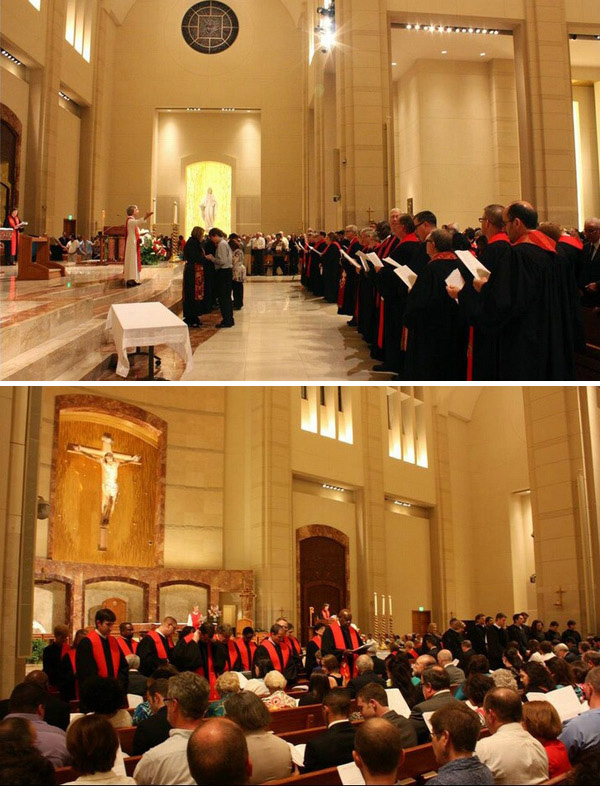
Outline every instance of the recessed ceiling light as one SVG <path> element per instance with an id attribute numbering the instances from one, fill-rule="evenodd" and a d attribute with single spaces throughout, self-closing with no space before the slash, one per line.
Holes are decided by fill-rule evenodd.
<path id="1" fill-rule="evenodd" d="M 445 50 L 441 51 L 442 56 L 443 55 L 446 55 L 447 54 L 447 50 Z"/>
<path id="2" fill-rule="evenodd" d="M 485 52 L 481 52 L 480 55 L 480 57 L 482 57 L 486 56 L 486 53 Z"/>
<path id="3" fill-rule="evenodd" d="M 397 65 L 397 63 L 396 62 L 392 62 L 391 65 L 393 67 Z"/>

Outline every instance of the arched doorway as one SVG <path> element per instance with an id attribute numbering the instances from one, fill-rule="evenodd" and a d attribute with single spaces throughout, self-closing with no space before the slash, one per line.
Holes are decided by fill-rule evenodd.
<path id="1" fill-rule="evenodd" d="M 231 208 L 233 184 L 233 171 L 231 166 L 223 162 L 209 161 L 202 161 L 189 164 L 186 168 L 186 235 L 189 236 L 193 227 L 198 226 L 203 227 L 208 232 L 211 226 L 216 226 L 228 233 L 232 230 L 232 215 Z"/>
<path id="2" fill-rule="evenodd" d="M 331 613 L 338 613 L 341 608 L 350 606 L 348 586 L 349 576 L 349 538 L 344 534 L 331 526 L 313 525 L 298 529 L 297 535 L 299 558 L 299 596 L 301 619 L 301 638 L 303 645 L 309 640 L 310 608 L 314 607 L 316 619 L 324 602 L 329 602 Z"/>

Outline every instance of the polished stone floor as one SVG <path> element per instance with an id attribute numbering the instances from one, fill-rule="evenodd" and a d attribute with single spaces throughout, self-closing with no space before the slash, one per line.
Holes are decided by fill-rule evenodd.
<path id="1" fill-rule="evenodd" d="M 220 330 L 198 346 L 194 354 L 194 369 L 180 377 L 182 381 L 271 381 L 344 380 L 371 381 L 388 379 L 390 375 L 374 373 L 371 369 L 376 362 L 370 357 L 368 347 L 354 329 L 346 326 L 349 317 L 337 315 L 337 305 L 328 304 L 305 291 L 299 282 L 278 278 L 250 279 L 245 284 L 244 309 L 235 312 L 235 327 Z"/>

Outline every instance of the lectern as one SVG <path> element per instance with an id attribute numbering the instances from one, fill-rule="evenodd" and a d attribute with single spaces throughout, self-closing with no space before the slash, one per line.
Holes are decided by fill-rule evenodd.
<path id="1" fill-rule="evenodd" d="M 47 237 L 34 237 L 22 234 L 19 239 L 18 273 L 17 280 L 47 280 L 65 275 L 65 267 L 59 262 L 50 261 L 49 254 L 49 241 Z M 33 261 L 33 249 L 34 243 L 36 246 L 35 261 Z"/>

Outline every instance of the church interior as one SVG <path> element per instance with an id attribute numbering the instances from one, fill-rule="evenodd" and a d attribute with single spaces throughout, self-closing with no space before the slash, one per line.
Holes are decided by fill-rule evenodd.
<path id="1" fill-rule="evenodd" d="M 1 662 L 2 693 L 5 697 L 22 676 L 31 650 L 32 622 L 38 635 L 51 633 L 54 623 L 68 623 L 73 631 L 93 623 L 93 613 L 108 602 L 139 631 L 169 615 L 184 624 L 192 605 L 216 606 L 229 622 L 266 630 L 281 615 L 292 621 L 303 646 L 309 637 L 310 611 L 328 600 L 335 611 L 347 606 L 363 633 L 423 633 L 431 620 L 446 628 L 451 618 L 472 619 L 476 613 L 527 611 L 532 620 L 576 620 L 583 634 L 598 634 L 600 395 L 596 387 L 280 386 L 241 387 L 49 386 L 0 388 L 2 609 L 6 625 Z M 120 465 L 117 497 L 107 521 L 102 520 L 106 482 L 97 458 L 107 442 Z"/>
<path id="2" fill-rule="evenodd" d="M 410 213 L 431 208 L 442 222 L 475 227 L 484 205 L 524 198 L 534 203 L 542 219 L 583 230 L 584 219 L 597 216 L 600 203 L 600 10 L 596 0 L 503 0 L 483 9 L 479 3 L 444 0 L 417 4 L 400 0 L 267 0 L 229 3 L 236 21 L 230 39 L 211 50 L 192 38 L 190 22 L 197 4 L 185 0 L 13 0 L 4 12 L 1 39 L 2 211 L 18 205 L 27 235 L 56 237 L 73 233 L 90 239 L 101 229 L 123 227 L 130 203 L 154 213 L 150 225 L 155 234 L 187 238 L 204 217 L 215 220 L 228 233 L 299 233 L 311 227 L 328 231 L 386 219 L 394 206 Z M 77 264 L 53 270 L 49 281 L 16 279 L 12 267 L 1 266 L 3 356 L 0 379 L 34 381 L 99 379 L 112 350 L 104 326 L 112 304 L 157 301 L 177 311 L 181 292 L 181 264 L 144 268 L 141 288 L 129 293 L 118 285 L 119 266 L 88 267 Z M 261 345 L 240 355 L 211 337 L 196 340 L 207 352 L 185 380 L 278 379 Z M 292 331 L 272 324 L 270 314 L 284 311 L 299 295 L 283 283 L 276 300 L 259 277 L 246 284 L 247 304 L 240 321 L 253 336 L 284 333 L 288 347 L 300 321 L 294 318 Z M 344 350 L 337 325 L 322 340 L 323 349 L 336 344 L 332 379 L 375 379 L 358 351 L 346 367 L 336 359 Z M 287 362 L 279 379 L 325 379 L 328 369 L 298 358 Z M 200 209 L 209 192 L 217 198 L 217 215 Z M 230 336 L 237 351 L 246 343 L 237 327 Z M 256 366 L 244 367 L 249 352 L 261 357 Z M 225 358 L 227 375 L 220 376 L 218 358 Z M 335 17 L 335 40 L 326 24 Z M 334 316 L 320 317 L 327 330 Z"/>

